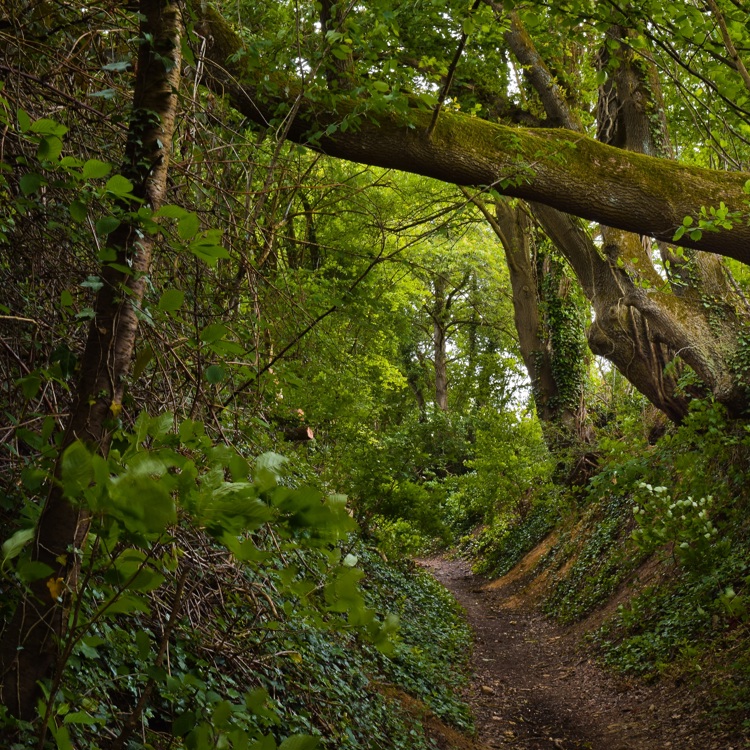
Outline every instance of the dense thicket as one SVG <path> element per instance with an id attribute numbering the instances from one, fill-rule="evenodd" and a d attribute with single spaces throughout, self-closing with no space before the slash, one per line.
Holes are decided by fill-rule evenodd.
<path id="1" fill-rule="evenodd" d="M 353 539 L 397 557 L 484 525 L 486 564 L 526 550 L 584 498 L 602 498 L 608 480 L 625 507 L 635 493 L 654 523 L 643 526 L 642 549 L 670 543 L 695 551 L 701 524 L 661 528 L 662 483 L 683 494 L 722 495 L 712 518 L 742 509 L 750 341 L 745 267 L 750 239 L 750 79 L 744 61 L 750 41 L 742 2 L 608 4 L 566 3 L 341 2 L 204 4 L 145 0 L 130 8 L 103 0 L 78 3 L 6 3 L 0 23 L 0 195 L 0 330 L 3 406 L 3 576 L 2 703 L 40 743 L 105 742 L 125 748 L 141 726 L 145 742 L 255 742 L 266 748 L 297 731 L 282 747 L 313 747 L 319 734 L 344 742 L 325 716 L 291 710 L 274 736 L 261 692 L 241 698 L 207 682 L 175 684 L 169 648 L 185 649 L 183 676 L 219 663 L 205 654 L 222 639 L 192 603 L 191 575 L 219 580 L 225 571 L 252 602 L 246 664 L 236 612 L 222 603 L 221 621 L 234 640 L 232 675 L 263 673 L 255 687 L 279 686 L 260 668 L 279 632 L 299 626 L 313 642 L 329 631 L 390 651 L 394 620 L 361 578 L 380 566 Z M 139 678 L 95 707 L 75 697 L 76 674 L 95 675 L 101 640 L 127 631 L 109 618 L 136 623 Z M 709 467 L 693 471 L 682 458 L 704 442 L 707 456 L 730 456 L 736 474 L 718 476 L 725 493 L 712 490 Z M 742 571 L 734 552 L 718 564 L 715 583 L 741 596 Z M 629 460 L 667 434 L 657 461 Z M 207 636 L 189 651 L 185 621 Z M 215 711 L 212 730 L 199 722 L 198 704 Z M 256 716 L 250 729 L 229 720 L 241 713 Z M 366 670 L 387 669 L 370 650 Z M 280 640 L 279 652 L 302 648 Z"/>

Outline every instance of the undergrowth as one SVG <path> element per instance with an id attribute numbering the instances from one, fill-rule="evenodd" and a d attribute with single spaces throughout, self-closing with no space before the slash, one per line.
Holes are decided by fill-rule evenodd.
<path id="1" fill-rule="evenodd" d="M 269 562 L 261 576 L 245 571 L 204 536 L 192 530 L 183 542 L 193 552 L 193 579 L 183 606 L 184 618 L 170 640 L 168 666 L 155 670 L 149 644 L 159 638 L 173 591 L 161 591 L 154 601 L 154 616 L 140 615 L 124 624 L 102 622 L 83 640 L 70 660 L 67 678 L 61 686 L 56 720 L 67 724 L 76 740 L 75 748 L 99 748 L 107 741 L 110 718 L 131 711 L 149 676 L 156 680 L 156 689 L 142 719 L 139 737 L 129 740 L 128 750 L 218 746 L 210 736 L 199 740 L 189 733 L 201 718 L 230 738 L 233 731 L 274 735 L 278 743 L 295 734 L 318 736 L 323 747 L 347 750 L 427 750 L 433 747 L 418 720 L 390 695 L 387 686 L 396 686 L 423 702 L 433 713 L 465 732 L 473 729 L 468 709 L 458 696 L 470 648 L 470 634 L 454 600 L 430 577 L 406 563 L 391 564 L 360 546 L 353 550 L 365 575 L 361 584 L 366 603 L 384 617 L 389 614 L 400 618 L 400 632 L 392 637 L 392 652 L 389 656 L 353 628 L 334 627 L 287 592 L 279 595 L 280 560 Z"/>

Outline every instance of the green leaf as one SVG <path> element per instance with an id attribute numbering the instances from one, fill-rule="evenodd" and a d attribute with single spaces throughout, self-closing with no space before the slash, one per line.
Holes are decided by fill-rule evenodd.
<path id="1" fill-rule="evenodd" d="M 108 88 L 95 92 L 89 93 L 88 96 L 94 98 L 101 98 L 107 100 L 114 99 L 117 95 L 117 91 L 112 88 Z"/>
<path id="2" fill-rule="evenodd" d="M 17 573 L 22 580 L 29 583 L 46 578 L 52 575 L 54 571 L 50 566 L 38 561 L 34 561 L 26 559 L 21 559 L 16 569 Z"/>
<path id="3" fill-rule="evenodd" d="M 342 613 L 349 612 L 363 606 L 364 600 L 357 584 L 364 574 L 362 570 L 357 568 L 343 568 L 337 574 L 333 581 L 326 585 L 324 589 L 325 598 L 331 611 Z"/>
<path id="4" fill-rule="evenodd" d="M 154 218 L 164 217 L 165 218 L 180 219 L 186 216 L 189 212 L 185 209 L 179 206 L 172 204 L 168 204 L 163 206 L 157 211 L 154 214 Z"/>
<path id="5" fill-rule="evenodd" d="M 226 377 L 226 373 L 223 367 L 219 365 L 210 365 L 204 372 L 204 376 L 207 382 L 211 384 L 217 384 L 223 381 Z"/>
<path id="6" fill-rule="evenodd" d="M 176 522 L 176 512 L 173 498 L 164 484 L 150 474 L 135 475 L 131 473 L 113 479 L 110 494 L 104 509 L 124 524 L 127 529 L 135 533 L 158 534 Z"/>
<path id="7" fill-rule="evenodd" d="M 46 180 L 40 175 L 36 173 L 26 173 L 20 178 L 19 183 L 22 193 L 26 196 L 30 195 L 37 191 L 42 185 L 46 184 Z"/>
<path id="8" fill-rule="evenodd" d="M 80 284 L 81 287 L 90 289 L 94 292 L 98 292 L 103 286 L 103 282 L 99 276 L 93 275 L 89 275 L 85 281 Z"/>
<path id="9" fill-rule="evenodd" d="M 114 616 L 120 614 L 129 614 L 137 612 L 150 613 L 150 607 L 144 597 L 124 593 L 117 596 L 117 598 L 108 606 L 104 612 L 105 616 Z"/>
<path id="10" fill-rule="evenodd" d="M 184 711 L 174 722 L 172 726 L 172 735 L 179 737 L 183 736 L 195 728 L 197 721 L 197 717 L 194 711 Z"/>
<path id="11" fill-rule="evenodd" d="M 277 750 L 277 745 L 273 736 L 269 734 L 263 737 L 252 745 L 251 746 L 251 750 Z"/>
<path id="12" fill-rule="evenodd" d="M 81 639 L 80 648 L 81 652 L 88 658 L 96 658 L 100 655 L 97 650 L 99 646 L 105 645 L 109 642 L 107 640 L 98 636 L 88 636 Z"/>
<path id="13" fill-rule="evenodd" d="M 216 535 L 220 536 L 224 532 L 236 535 L 259 528 L 273 517 L 274 513 L 258 496 L 257 488 L 253 484 L 246 482 L 224 483 L 215 489 L 204 492 L 200 498 L 197 514 L 206 526 Z"/>
<path id="14" fill-rule="evenodd" d="M 191 252 L 210 266 L 215 266 L 219 259 L 225 259 L 230 257 L 229 252 L 219 244 L 221 233 L 216 230 L 209 230 L 201 234 L 203 235 L 192 241 L 188 247 Z"/>
<path id="15" fill-rule="evenodd" d="M 35 537 L 35 529 L 31 528 L 27 528 L 18 530 L 2 544 L 2 560 L 0 567 L 3 568 L 6 566 L 7 562 L 17 557 L 29 541 Z"/>
<path id="16" fill-rule="evenodd" d="M 146 345 L 139 353 L 136 358 L 133 368 L 132 376 L 135 381 L 143 372 L 154 356 L 153 348 L 149 345 Z"/>
<path id="17" fill-rule="evenodd" d="M 72 219 L 77 222 L 83 222 L 87 216 L 87 207 L 82 201 L 74 200 L 69 204 L 68 209 Z"/>
<path id="18" fill-rule="evenodd" d="M 200 334 L 200 338 L 203 342 L 210 343 L 220 340 L 229 333 L 229 329 L 224 325 L 220 323 L 216 323 L 208 326 L 203 329 Z"/>
<path id="19" fill-rule="evenodd" d="M 136 647 L 137 647 L 140 658 L 144 661 L 149 657 L 151 649 L 151 641 L 147 633 L 142 630 L 137 630 L 135 636 Z"/>
<path id="20" fill-rule="evenodd" d="M 184 240 L 190 240 L 196 235 L 200 227 L 199 217 L 193 212 L 188 213 L 178 220 L 177 230 L 180 238 Z"/>
<path id="21" fill-rule="evenodd" d="M 24 132 L 28 131 L 31 127 L 31 120 L 28 114 L 22 109 L 17 109 L 17 117 L 18 125 L 20 132 Z"/>
<path id="22" fill-rule="evenodd" d="M 125 72 L 131 68 L 131 62 L 128 60 L 124 60 L 106 64 L 102 66 L 102 70 L 106 71 L 117 72 Z"/>
<path id="23" fill-rule="evenodd" d="M 45 136 L 51 135 L 54 136 L 62 136 L 68 132 L 68 128 L 65 126 L 51 119 L 46 118 L 42 118 L 32 123 L 30 128 L 32 132 Z"/>
<path id="24" fill-rule="evenodd" d="M 114 175 L 105 183 L 105 190 L 117 197 L 125 197 L 132 194 L 133 184 L 130 180 L 121 175 Z"/>
<path id="25" fill-rule="evenodd" d="M 17 380 L 16 383 L 21 386 L 22 392 L 26 400 L 31 400 L 38 394 L 41 384 L 41 377 L 36 374 L 31 374 Z"/>
<path id="26" fill-rule="evenodd" d="M 161 440 L 172 428 L 174 424 L 174 414 L 170 411 L 165 411 L 155 416 L 149 420 L 147 434 L 156 440 Z"/>
<path id="27" fill-rule="evenodd" d="M 81 441 L 75 441 L 64 451 L 61 461 L 61 480 L 64 493 L 69 497 L 76 497 L 93 482 L 94 476 L 91 453 Z"/>
<path id="28" fill-rule="evenodd" d="M 94 725 L 102 723 L 103 719 L 99 719 L 84 711 L 77 711 L 66 714 L 63 720 L 63 724 Z"/>
<path id="29" fill-rule="evenodd" d="M 57 750 L 74 750 L 67 727 L 63 725 L 58 727 L 55 723 L 54 717 L 51 717 L 48 726 L 49 730 L 56 742 Z"/>
<path id="30" fill-rule="evenodd" d="M 110 163 L 101 161 L 97 159 L 89 159 L 83 164 L 82 175 L 84 179 L 94 179 L 103 178 L 111 172 L 112 166 Z"/>
<path id="31" fill-rule="evenodd" d="M 271 553 L 258 548 L 252 539 L 246 539 L 241 541 L 235 534 L 228 533 L 221 536 L 221 541 L 234 556 L 237 560 L 249 562 L 263 562 L 271 557 Z"/>
<path id="32" fill-rule="evenodd" d="M 62 343 L 54 350 L 50 356 L 50 360 L 51 364 L 58 364 L 60 371 L 60 376 L 66 381 L 74 372 L 78 362 L 78 359 L 66 344 Z"/>
<path id="33" fill-rule="evenodd" d="M 63 146 L 62 140 L 56 136 L 46 136 L 41 140 L 37 149 L 37 155 L 40 160 L 45 161 L 53 161 L 57 160 L 61 153 Z"/>
<path id="34" fill-rule="evenodd" d="M 226 726 L 233 713 L 232 704 L 225 700 L 217 703 L 212 712 L 212 724 L 216 727 L 221 727 Z"/>
<path id="35" fill-rule="evenodd" d="M 379 92 L 384 93 L 388 92 L 390 88 L 388 84 L 383 81 L 377 80 L 372 83 L 372 88 Z"/>
<path id="36" fill-rule="evenodd" d="M 185 293 L 176 289 L 167 289 L 161 296 L 158 303 L 158 308 L 167 312 L 173 312 L 177 310 L 182 306 L 185 297 Z"/>
<path id="37" fill-rule="evenodd" d="M 97 233 L 101 235 L 108 235 L 120 226 L 120 220 L 112 216 L 104 216 L 97 220 L 95 225 Z"/>

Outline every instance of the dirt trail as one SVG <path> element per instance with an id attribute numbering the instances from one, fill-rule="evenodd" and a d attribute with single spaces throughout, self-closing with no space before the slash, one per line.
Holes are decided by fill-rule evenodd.
<path id="1" fill-rule="evenodd" d="M 741 746 L 715 737 L 702 723 L 700 696 L 694 692 L 675 694 L 666 685 L 648 686 L 617 681 L 602 671 L 589 658 L 572 632 L 549 624 L 523 596 L 522 585 L 514 576 L 491 583 L 473 574 L 465 561 L 436 558 L 420 561 L 462 604 L 476 636 L 472 664 L 475 678 L 467 696 L 477 719 L 478 739 L 490 748 L 520 748 L 528 750 L 738 750 Z"/>

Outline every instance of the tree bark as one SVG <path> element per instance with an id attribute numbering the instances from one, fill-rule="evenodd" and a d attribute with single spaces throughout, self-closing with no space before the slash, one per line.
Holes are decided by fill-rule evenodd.
<path id="1" fill-rule="evenodd" d="M 109 236 L 109 244 L 117 254 L 115 264 L 104 263 L 101 274 L 102 286 L 96 297 L 95 310 L 81 364 L 81 374 L 61 450 L 80 439 L 105 456 L 121 405 L 138 326 L 137 309 L 142 300 L 153 247 L 153 238 L 139 231 L 135 225 L 125 222 Z M 1 668 L 0 701 L 16 716 L 29 720 L 35 715 L 38 681 L 49 678 L 55 665 L 60 641 L 64 635 L 70 596 L 75 589 L 79 562 L 76 551 L 84 545 L 90 522 L 86 511 L 69 503 L 56 483 L 51 490 L 38 523 L 33 558 L 53 568 L 52 579 L 63 579 L 67 593 L 58 600 L 52 597 L 46 580 L 36 581 L 19 605 L 16 614 L 6 630 L 0 654 Z M 176 111 L 180 69 L 181 20 L 177 4 L 166 0 L 140 0 L 141 40 L 134 86 L 133 108 L 122 173 L 134 183 L 133 194 L 155 210 L 163 201 Z"/>

